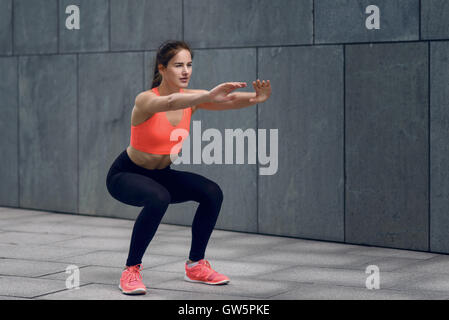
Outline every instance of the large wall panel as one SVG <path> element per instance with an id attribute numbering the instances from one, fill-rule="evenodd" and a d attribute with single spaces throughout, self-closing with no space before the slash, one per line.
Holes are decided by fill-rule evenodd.
<path id="1" fill-rule="evenodd" d="M 58 23 L 57 0 L 14 0 L 14 54 L 30 54 L 57 53 L 58 49 Z"/>
<path id="2" fill-rule="evenodd" d="M 135 0 L 131 1 L 115 0 L 110 0 L 111 4 L 111 50 L 115 51 L 132 50 L 146 50 L 157 49 L 161 42 L 171 39 L 180 39 L 183 37 L 182 32 L 182 0 L 172 0 L 168 1 L 162 0 Z"/>
<path id="3" fill-rule="evenodd" d="M 431 163 L 431 172 L 430 189 L 431 193 L 430 236 L 430 249 L 433 251 L 449 253 L 449 164 L 449 57 L 449 42 L 435 42 L 431 44 L 431 95 L 431 120 L 430 124 L 431 132 L 430 147 Z"/>
<path id="4" fill-rule="evenodd" d="M 131 114 L 136 95 L 143 90 L 143 53 L 109 53 L 105 54 L 85 54 L 79 56 L 79 158 L 79 213 L 87 214 L 120 217 L 135 218 L 141 209 L 123 204 L 111 197 L 106 187 L 106 176 L 113 161 L 129 144 L 130 134 Z"/>
<path id="5" fill-rule="evenodd" d="M 242 47 L 262 45 L 277 45 L 312 44 L 313 16 L 313 0 L 285 0 L 281 1 L 261 0 L 229 0 L 225 1 L 219 0 L 196 0 L 184 2 L 184 9 L 185 39 L 195 47 Z"/>
<path id="6" fill-rule="evenodd" d="M 0 55 L 12 55 L 12 0 L 0 0 Z"/>
<path id="7" fill-rule="evenodd" d="M 76 71 L 76 56 L 72 55 L 50 56 L 38 56 L 20 57 L 19 64 L 19 111 L 20 139 L 19 143 L 20 189 L 20 206 L 25 208 L 77 213 L 77 189 L 78 185 L 77 166 L 77 108 Z"/>
<path id="8" fill-rule="evenodd" d="M 19 207 L 18 182 L 18 148 L 19 144 L 18 135 L 18 111 L 17 68 L 18 58 L 14 57 L 6 57 L 0 58 L 0 73 L 2 76 L 0 83 L 0 108 L 1 112 L 0 121 L 0 130 L 2 157 L 2 164 L 0 167 L 0 205 L 14 207 Z"/>
<path id="9" fill-rule="evenodd" d="M 422 39 L 449 39 L 449 1 L 445 0 L 421 0 L 421 21 L 422 29 L 421 31 Z"/>
<path id="10" fill-rule="evenodd" d="M 320 44 L 327 43 L 365 42 L 388 41 L 402 41 L 419 40 L 419 0 L 378 0 L 374 2 L 369 0 L 315 0 L 315 43 Z M 368 19 L 368 25 L 372 24 L 371 17 L 373 13 L 371 9 L 366 14 L 366 9 L 371 5 L 375 5 L 379 10 L 378 14 L 379 20 L 379 29 L 369 29 L 365 26 Z"/>
<path id="11" fill-rule="evenodd" d="M 81 52 L 104 51 L 109 50 L 109 0 L 75 0 L 59 0 L 59 37 L 60 35 L 59 48 L 60 52 Z M 80 13 L 80 29 L 68 29 L 66 26 L 66 19 L 70 16 L 66 12 L 66 8 L 72 5 L 78 6 Z"/>
<path id="12" fill-rule="evenodd" d="M 421 250 L 429 250 L 428 216 L 429 195 L 428 190 L 429 169 L 428 134 L 428 50 L 426 43 L 405 43 L 399 44 L 354 45 L 346 47 L 346 184 L 346 241 L 352 243 Z"/>
<path id="13" fill-rule="evenodd" d="M 278 171 L 273 175 L 260 175 L 259 180 L 259 232 L 266 233 L 327 240 L 344 241 L 343 226 L 344 217 L 343 202 L 344 181 L 343 176 L 343 50 L 342 46 L 315 46 L 313 47 L 269 48 L 259 49 L 259 78 L 271 80 L 273 93 L 268 102 L 259 106 L 258 127 L 265 130 L 279 129 L 278 156 L 279 160 Z"/>

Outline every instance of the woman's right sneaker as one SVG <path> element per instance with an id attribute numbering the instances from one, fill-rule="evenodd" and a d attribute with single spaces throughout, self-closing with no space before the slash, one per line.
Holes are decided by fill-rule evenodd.
<path id="1" fill-rule="evenodd" d="M 185 265 L 185 271 L 184 280 L 191 282 L 195 282 L 202 283 L 210 285 L 218 285 L 230 283 L 230 279 L 226 276 L 217 272 L 211 268 L 210 264 L 207 260 L 203 259 L 198 261 L 198 262 L 195 266 L 189 267 L 187 263 Z"/>
<path id="2" fill-rule="evenodd" d="M 146 294 L 146 288 L 142 281 L 142 276 L 139 272 L 143 269 L 141 263 L 133 266 L 126 266 L 123 271 L 121 277 L 119 285 L 120 290 L 125 294 Z"/>

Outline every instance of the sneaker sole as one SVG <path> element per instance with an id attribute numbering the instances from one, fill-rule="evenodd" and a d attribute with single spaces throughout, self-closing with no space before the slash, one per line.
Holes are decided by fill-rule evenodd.
<path id="1" fill-rule="evenodd" d="M 196 283 L 201 283 L 211 285 L 221 285 L 226 284 L 230 282 L 230 280 L 223 280 L 219 282 L 214 282 L 214 283 L 203 281 L 198 280 L 194 280 L 190 279 L 185 273 L 184 278 L 184 280 L 189 282 Z"/>
<path id="2" fill-rule="evenodd" d="M 132 291 L 124 291 L 119 283 L 119 288 L 122 292 L 123 293 L 129 295 L 135 295 L 146 294 L 146 289 L 140 288 L 136 289 Z"/>

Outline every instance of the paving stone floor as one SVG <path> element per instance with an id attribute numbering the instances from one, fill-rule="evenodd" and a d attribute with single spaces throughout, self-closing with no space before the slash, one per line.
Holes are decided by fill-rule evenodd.
<path id="1" fill-rule="evenodd" d="M 216 300 L 243 300 L 360 299 L 393 300 L 449 299 L 449 255 L 317 241 L 217 230 L 213 232 L 206 254 L 214 269 L 229 276 L 232 281 L 226 286 L 211 286 L 183 281 L 184 265 L 190 246 L 190 227 L 161 224 L 143 259 L 143 279 L 148 289 L 147 295 L 133 296 L 122 295 L 118 287 L 118 282 L 127 257 L 131 233 L 134 221 L 122 219 L 55 213 L 41 211 L 0 207 L 0 299 L 54 299 L 61 300 L 84 299 Z M 378 266 L 379 289 L 367 289 L 367 279 L 376 277 L 366 272 L 370 265 Z M 65 272 L 71 264 L 79 269 L 79 288 L 71 288 L 74 272 Z"/>

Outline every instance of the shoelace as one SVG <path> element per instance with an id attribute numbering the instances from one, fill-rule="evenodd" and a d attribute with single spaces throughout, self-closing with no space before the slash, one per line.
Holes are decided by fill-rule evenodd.
<path id="1" fill-rule="evenodd" d="M 217 272 L 211 268 L 210 263 L 206 260 L 204 260 L 204 262 L 203 266 L 207 267 L 203 269 L 202 267 L 201 272 L 201 274 L 200 272 L 201 277 L 208 278 L 206 279 L 211 279 L 213 278 L 212 274 L 213 275 L 217 274 Z"/>
<path id="2" fill-rule="evenodd" d="M 135 265 L 137 266 L 132 266 L 128 268 L 127 268 L 129 272 L 128 271 L 128 276 L 127 278 L 128 282 L 134 282 L 140 280 L 142 280 L 142 277 L 140 273 L 141 265 Z"/>

